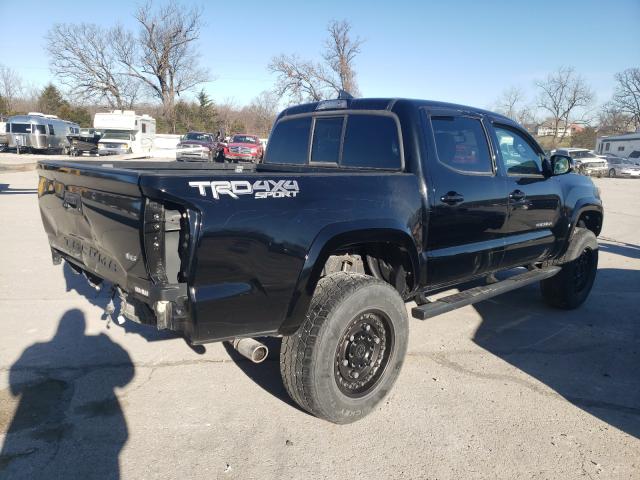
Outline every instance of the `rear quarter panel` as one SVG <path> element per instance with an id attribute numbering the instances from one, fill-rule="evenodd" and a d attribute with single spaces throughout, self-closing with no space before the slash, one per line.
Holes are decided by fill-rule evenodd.
<path id="1" fill-rule="evenodd" d="M 404 231 L 410 238 L 421 229 L 421 201 L 417 177 L 412 174 L 383 172 L 278 173 L 274 172 L 208 177 L 199 176 L 163 177 L 143 177 L 141 185 L 144 194 L 152 198 L 169 200 L 181 204 L 199 214 L 199 231 L 194 242 L 195 253 L 189 269 L 189 301 L 194 324 L 192 341 L 199 343 L 241 336 L 278 333 L 286 318 L 295 292 L 300 290 L 298 284 L 310 251 L 322 250 L 315 242 L 328 243 L 335 236 L 350 230 L 366 230 L 369 226 L 380 228 L 385 225 L 392 229 Z M 300 191 L 294 197 L 257 199 L 254 194 L 232 196 L 222 193 L 217 200 L 208 187 L 203 196 L 199 188 L 189 186 L 190 181 L 223 181 L 296 180 Z M 319 235 L 323 231 L 335 231 L 333 235 Z M 297 323 L 289 321 L 289 327 Z"/>

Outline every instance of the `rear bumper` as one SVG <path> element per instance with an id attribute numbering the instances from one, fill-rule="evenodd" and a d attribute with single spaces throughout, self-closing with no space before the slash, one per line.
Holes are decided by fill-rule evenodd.
<path id="1" fill-rule="evenodd" d="M 120 285 L 116 287 L 121 300 L 121 308 L 117 315 L 121 314 L 134 322 L 154 325 L 159 329 L 166 329 L 174 331 L 190 338 L 192 333 L 192 322 L 188 314 L 188 291 L 186 283 L 158 285 L 148 280 L 129 276 L 125 285 Z M 86 266 L 71 256 L 52 247 L 52 259 L 54 264 L 59 264 L 63 259 L 68 262 L 73 270 L 84 273 L 90 283 L 109 281 L 96 273 L 88 270 Z"/>

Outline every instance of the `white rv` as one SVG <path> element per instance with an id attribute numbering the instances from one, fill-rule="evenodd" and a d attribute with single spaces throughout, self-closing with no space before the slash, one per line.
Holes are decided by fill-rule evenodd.
<path id="1" fill-rule="evenodd" d="M 637 160 L 640 155 L 640 130 L 639 132 L 613 136 L 598 137 L 596 145 L 596 152 L 601 155 L 612 154 L 619 157 L 626 158 L 631 158 Z"/>
<path id="2" fill-rule="evenodd" d="M 156 120 L 148 115 L 136 115 L 134 111 L 128 110 L 115 110 L 105 113 L 96 113 L 94 117 L 94 129 L 103 133 L 98 145 L 98 155 L 105 155 L 133 153 L 146 153 L 152 150 L 155 136 L 156 126 Z"/>

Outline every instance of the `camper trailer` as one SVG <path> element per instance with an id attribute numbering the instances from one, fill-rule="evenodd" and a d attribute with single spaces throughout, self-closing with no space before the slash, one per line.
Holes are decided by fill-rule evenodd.
<path id="1" fill-rule="evenodd" d="M 69 142 L 66 135 L 79 133 L 80 126 L 72 122 L 60 119 L 54 115 L 47 115 L 37 112 L 30 112 L 26 115 L 18 115 L 9 117 L 6 122 L 5 130 L 8 141 L 8 148 L 20 151 L 69 153 Z"/>
<path id="2" fill-rule="evenodd" d="M 155 119 L 148 115 L 136 115 L 134 111 L 128 110 L 115 110 L 108 112 L 95 114 L 94 121 L 94 129 L 100 131 L 103 135 L 98 144 L 98 155 L 107 155 L 133 153 L 144 153 L 152 151 L 155 136 L 156 124 Z"/>
<path id="3" fill-rule="evenodd" d="M 621 135 L 598 137 L 596 145 L 596 152 L 601 155 L 612 154 L 619 157 L 626 158 L 630 157 L 635 160 L 638 160 L 640 149 L 640 131 Z"/>

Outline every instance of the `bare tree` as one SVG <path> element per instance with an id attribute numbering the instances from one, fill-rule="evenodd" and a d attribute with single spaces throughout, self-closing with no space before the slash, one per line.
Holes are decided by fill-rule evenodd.
<path id="1" fill-rule="evenodd" d="M 246 122 L 251 125 L 253 131 L 257 134 L 263 137 L 267 137 L 272 127 L 274 121 L 278 113 L 278 100 L 272 92 L 264 91 L 253 99 L 251 103 L 246 109 L 251 122 Z"/>
<path id="2" fill-rule="evenodd" d="M 113 32 L 93 24 L 56 24 L 49 31 L 46 37 L 46 47 L 49 53 L 51 70 L 69 90 L 70 94 L 81 101 L 105 101 L 110 107 L 120 109 L 131 108 L 137 97 L 139 89 L 139 83 L 123 72 L 113 47 Z"/>
<path id="3" fill-rule="evenodd" d="M 530 106 L 526 104 L 526 97 L 523 90 L 518 87 L 511 87 L 503 91 L 503 92 L 496 102 L 495 107 L 497 112 L 523 125 L 535 121 L 533 110 Z"/>
<path id="4" fill-rule="evenodd" d="M 269 71 L 278 75 L 276 83 L 274 87 L 274 92 L 279 98 L 287 96 L 295 103 L 300 103 L 304 101 L 318 101 L 327 97 L 326 84 L 321 78 L 320 72 L 321 66 L 308 61 L 301 60 L 297 55 L 281 55 L 273 58 L 268 66 Z"/>
<path id="5" fill-rule="evenodd" d="M 353 39 L 350 35 L 351 25 L 346 21 L 332 21 L 328 26 L 329 37 L 326 41 L 323 54 L 324 64 L 302 59 L 295 54 L 274 56 L 267 68 L 270 72 L 278 76 L 273 90 L 279 98 L 287 96 L 292 103 L 299 103 L 306 101 L 318 101 L 338 94 L 342 89 L 354 95 L 359 94 L 355 76 L 354 61 L 363 42 L 360 38 Z"/>
<path id="6" fill-rule="evenodd" d="M 0 65 L 0 96 L 4 101 L 7 112 L 15 111 L 16 107 L 16 100 L 24 94 L 24 85 L 21 78 L 17 72 L 10 68 L 1 64 Z"/>
<path id="7" fill-rule="evenodd" d="M 162 102 L 164 119 L 171 125 L 171 129 L 175 132 L 175 98 L 207 81 L 208 73 L 198 66 L 198 55 L 195 42 L 199 39 L 202 23 L 202 9 L 194 7 L 188 10 L 172 0 L 157 9 L 153 9 L 153 3 L 149 2 L 138 8 L 135 17 L 139 25 L 138 37 L 121 27 L 117 27 L 113 33 L 114 48 L 118 59 L 126 68 L 126 73 L 133 78 L 140 80 L 154 96 Z"/>
<path id="8" fill-rule="evenodd" d="M 576 115 L 580 112 L 584 113 L 585 109 L 591 105 L 594 99 L 594 94 L 583 78 L 575 73 L 573 67 L 560 67 L 558 70 L 548 75 L 545 80 L 537 81 L 536 86 L 540 90 L 537 107 L 549 114 L 552 126 L 556 134 L 552 141 L 553 146 L 562 141 L 566 135 L 570 123 L 579 119 Z M 563 131 L 561 135 L 557 135 L 559 131 Z"/>
<path id="9" fill-rule="evenodd" d="M 351 28 L 351 24 L 345 20 L 340 21 L 332 20 L 327 28 L 329 36 L 325 44 L 325 50 L 323 56 L 324 60 L 333 72 L 338 77 L 340 88 L 355 96 L 359 93 L 355 77 L 354 62 L 356 56 L 361 52 L 360 48 L 363 42 L 359 37 L 352 38 L 350 34 Z"/>
<path id="10" fill-rule="evenodd" d="M 612 135 L 628 133 L 634 130 L 634 123 L 633 119 L 630 115 L 619 110 L 616 106 L 611 103 L 606 103 L 601 109 L 598 116 L 598 135 Z"/>
<path id="11" fill-rule="evenodd" d="M 616 87 L 611 104 L 613 108 L 622 113 L 629 115 L 636 129 L 640 127 L 640 68 L 630 68 L 615 75 Z"/>

